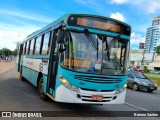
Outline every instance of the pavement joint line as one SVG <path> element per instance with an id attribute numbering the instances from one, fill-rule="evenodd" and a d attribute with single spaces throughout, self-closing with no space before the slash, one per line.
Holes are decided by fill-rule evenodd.
<path id="1" fill-rule="evenodd" d="M 148 110 L 137 106 L 126 102 L 124 103 L 126 104 L 133 107 L 140 109 L 144 111 L 146 111 L 152 113 L 154 113 Z"/>
<path id="2" fill-rule="evenodd" d="M 11 69 L 2 73 L 0 73 L 0 75 L 3 74 L 4 74 L 11 71 L 15 69 L 15 67 Z"/>

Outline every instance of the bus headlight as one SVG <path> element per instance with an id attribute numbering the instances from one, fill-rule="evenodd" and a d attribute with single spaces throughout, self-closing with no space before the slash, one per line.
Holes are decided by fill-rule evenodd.
<path id="1" fill-rule="evenodd" d="M 127 88 L 127 84 L 126 84 L 123 86 L 124 87 L 115 91 L 115 94 L 118 94 L 122 92 Z"/>
<path id="2" fill-rule="evenodd" d="M 61 82 L 63 86 L 75 92 L 79 93 L 80 92 L 79 88 L 75 86 L 70 84 L 67 80 L 67 78 L 66 80 L 63 76 L 59 76 Z"/>

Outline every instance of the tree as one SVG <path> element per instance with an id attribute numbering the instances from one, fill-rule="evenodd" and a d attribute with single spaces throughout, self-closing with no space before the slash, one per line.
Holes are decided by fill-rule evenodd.
<path id="1" fill-rule="evenodd" d="M 159 56 L 160 54 L 160 44 L 158 47 L 157 45 L 156 52 Z"/>
<path id="2" fill-rule="evenodd" d="M 5 55 L 5 61 L 7 59 L 8 61 L 8 58 L 12 55 L 12 51 L 11 50 L 7 48 L 3 48 L 2 50 L 1 48 L 1 53 L 4 57 Z"/>
<path id="3" fill-rule="evenodd" d="M 17 51 L 19 50 L 16 49 L 12 51 L 12 55 L 16 56 L 17 55 Z"/>
<path id="4" fill-rule="evenodd" d="M 2 50 L 0 50 L 0 56 L 4 55 L 3 54 Z"/>

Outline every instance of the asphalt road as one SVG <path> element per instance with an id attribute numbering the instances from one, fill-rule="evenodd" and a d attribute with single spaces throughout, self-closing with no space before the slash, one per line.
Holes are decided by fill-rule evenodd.
<path id="1" fill-rule="evenodd" d="M 77 110 L 86 112 L 92 110 L 90 111 L 107 111 L 109 115 L 110 114 L 114 114 L 115 113 L 110 111 L 146 111 L 150 113 L 153 113 L 150 111 L 160 111 L 160 90 L 158 90 L 152 93 L 148 93 L 144 91 L 134 91 L 130 89 L 127 89 L 126 101 L 125 104 L 121 105 L 90 105 L 74 104 L 70 104 L 58 103 L 51 100 L 45 101 L 41 100 L 39 97 L 37 89 L 27 81 L 22 81 L 18 80 L 16 76 L 17 74 L 15 70 L 16 69 L 14 69 L 2 74 L 0 74 L 0 111 L 71 111 L 73 112 L 73 116 L 80 113 L 74 111 L 78 111 Z M 153 120 L 153 119 L 157 120 L 160 118 L 154 117 L 141 117 L 129 118 L 124 117 L 123 119 L 142 119 Z M 98 119 L 103 119 L 103 117 L 92 117 L 92 115 L 88 117 L 85 117 L 85 119 L 93 120 Z M 107 119 L 122 119 L 122 118 L 117 117 L 111 118 L 111 117 Z M 72 119 L 77 119 L 81 120 L 83 118 L 79 117 L 77 118 L 73 117 Z M 60 116 L 59 120 L 66 119 L 64 120 L 69 119 L 71 118 L 61 118 Z M 54 119 L 52 118 L 46 118 L 49 119 Z"/>

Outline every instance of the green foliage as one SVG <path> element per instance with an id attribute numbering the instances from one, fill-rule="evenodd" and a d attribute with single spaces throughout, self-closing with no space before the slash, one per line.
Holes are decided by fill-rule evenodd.
<path id="1" fill-rule="evenodd" d="M 5 48 L 1 49 L 1 53 L 0 51 L 1 55 L 3 55 L 8 56 L 12 54 L 12 51 L 11 50 L 7 48 Z"/>
<path id="2" fill-rule="evenodd" d="M 12 51 L 11 50 L 7 48 L 4 48 L 0 50 L 0 56 L 8 56 L 12 55 L 16 56 L 17 54 L 17 49 L 16 49 Z"/>
<path id="3" fill-rule="evenodd" d="M 160 44 L 158 47 L 157 45 L 156 52 L 159 56 L 160 54 Z"/>
<path id="4" fill-rule="evenodd" d="M 144 65 L 143 70 L 145 73 L 149 71 L 147 71 L 147 66 L 145 66 Z"/>
<path id="5" fill-rule="evenodd" d="M 0 56 L 3 55 L 3 51 L 1 49 L 0 52 Z"/>
<path id="6" fill-rule="evenodd" d="M 17 51 L 19 50 L 16 49 L 12 51 L 12 55 L 16 56 L 17 55 Z"/>

